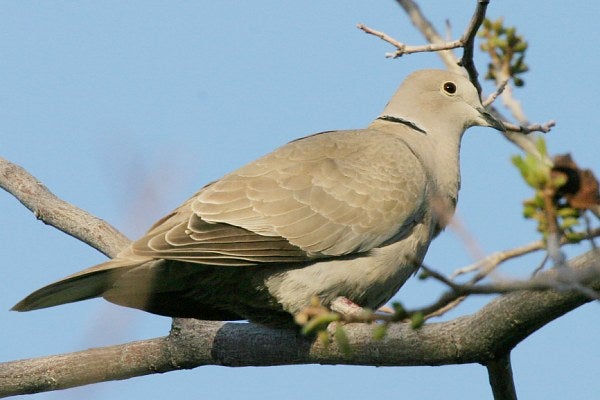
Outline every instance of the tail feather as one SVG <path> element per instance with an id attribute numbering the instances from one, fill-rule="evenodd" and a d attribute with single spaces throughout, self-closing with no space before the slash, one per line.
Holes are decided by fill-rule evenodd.
<path id="1" fill-rule="evenodd" d="M 126 270 L 120 262 L 108 261 L 75 274 L 37 290 L 29 295 L 12 307 L 12 311 L 29 311 L 84 300 L 101 296 L 104 292 L 110 288 L 118 277 Z"/>

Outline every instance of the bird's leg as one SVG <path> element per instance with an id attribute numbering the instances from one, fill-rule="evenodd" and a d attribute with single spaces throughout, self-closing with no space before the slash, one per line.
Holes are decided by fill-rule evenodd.
<path id="1" fill-rule="evenodd" d="M 333 322 L 328 325 L 327 330 L 330 335 L 334 336 L 337 329 L 347 323 L 355 321 L 356 322 L 366 322 L 372 313 L 345 297 L 341 296 L 336 298 L 330 303 L 329 307 L 331 311 L 341 314 L 343 317 L 342 321 Z"/>
<path id="2" fill-rule="evenodd" d="M 341 296 L 334 299 L 331 303 L 329 307 L 332 311 L 336 312 L 343 315 L 347 320 L 363 320 L 371 313 L 363 308 L 345 297 Z"/>

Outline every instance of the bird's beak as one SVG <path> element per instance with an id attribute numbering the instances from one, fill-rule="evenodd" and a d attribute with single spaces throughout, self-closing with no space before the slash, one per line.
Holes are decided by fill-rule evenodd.
<path id="1" fill-rule="evenodd" d="M 477 110 L 480 114 L 480 118 L 478 120 L 480 126 L 484 126 L 491 127 L 497 130 L 503 132 L 507 130 L 502 123 L 491 114 L 483 107 L 478 107 Z"/>

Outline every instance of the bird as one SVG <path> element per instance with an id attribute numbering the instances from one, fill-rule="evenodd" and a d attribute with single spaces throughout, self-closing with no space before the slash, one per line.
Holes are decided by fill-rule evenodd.
<path id="1" fill-rule="evenodd" d="M 390 300 L 400 288 L 419 268 L 431 242 L 448 223 L 455 210 L 460 185 L 459 154 L 461 139 L 466 129 L 473 126 L 490 127 L 503 132 L 503 124 L 486 111 L 473 84 L 463 75 L 443 70 L 428 69 L 413 72 L 405 79 L 376 119 L 364 129 L 321 132 L 295 140 L 205 186 L 177 208 L 152 225 L 145 235 L 124 249 L 113 259 L 76 273 L 33 292 L 11 309 L 18 311 L 28 311 L 98 297 L 116 304 L 170 317 L 228 321 L 243 320 L 276 327 L 293 324 L 293 317 L 317 298 L 325 308 L 340 296 L 362 308 L 376 309 Z"/>

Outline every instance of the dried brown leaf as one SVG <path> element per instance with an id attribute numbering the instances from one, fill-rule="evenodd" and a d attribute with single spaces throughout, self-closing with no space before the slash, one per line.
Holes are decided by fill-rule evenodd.
<path id="1" fill-rule="evenodd" d="M 566 183 L 558 189 L 557 194 L 564 196 L 570 206 L 574 208 L 583 209 L 589 209 L 600 205 L 600 186 L 592 171 L 588 169 L 581 169 L 572 158 L 570 154 L 564 154 L 555 156 L 552 171 L 552 175 L 560 174 L 566 177 Z"/>

